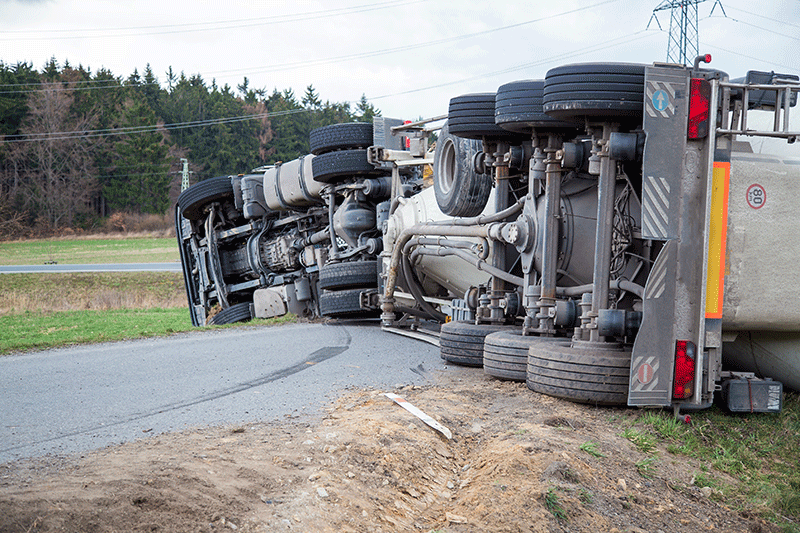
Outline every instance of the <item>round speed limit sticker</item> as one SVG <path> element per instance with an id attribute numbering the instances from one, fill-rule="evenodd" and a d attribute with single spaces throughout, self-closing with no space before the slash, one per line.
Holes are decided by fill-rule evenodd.
<path id="1" fill-rule="evenodd" d="M 766 199 L 766 192 L 763 186 L 756 184 L 752 184 L 747 190 L 747 201 L 749 206 L 754 209 L 759 209 L 764 206 Z"/>

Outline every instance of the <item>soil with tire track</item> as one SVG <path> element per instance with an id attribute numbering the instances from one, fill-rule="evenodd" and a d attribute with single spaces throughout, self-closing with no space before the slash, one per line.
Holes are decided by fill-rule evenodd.
<path id="1" fill-rule="evenodd" d="M 647 456 L 619 435 L 626 420 L 637 415 L 635 411 L 578 405 L 530 392 L 524 384 L 497 380 L 476 369 L 441 373 L 433 385 L 394 390 L 453 431 L 452 441 L 444 438 L 376 390 L 350 390 L 331 406 L 325 416 L 315 420 L 288 419 L 278 422 L 202 429 L 147 437 L 139 441 L 66 458 L 47 457 L 0 465 L 0 532 L 111 531 L 241 531 L 398 532 L 403 531 L 496 532 L 679 532 L 710 531 L 745 532 L 774 531 L 771 525 L 737 514 L 691 484 L 693 475 L 702 469 L 698 462 L 661 451 L 646 478 L 635 465 Z M 596 443 L 593 456 L 580 448 L 588 441 Z"/>

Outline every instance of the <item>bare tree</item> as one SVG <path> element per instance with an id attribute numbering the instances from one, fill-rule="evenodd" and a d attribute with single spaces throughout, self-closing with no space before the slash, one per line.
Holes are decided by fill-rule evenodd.
<path id="1" fill-rule="evenodd" d="M 58 83 L 42 84 L 41 89 L 32 94 L 28 103 L 29 111 L 20 131 L 26 136 L 11 149 L 11 157 L 21 177 L 20 189 L 24 196 L 26 209 L 33 211 L 39 223 L 45 223 L 52 229 L 71 226 L 76 220 L 76 216 L 90 211 L 91 202 L 98 190 L 97 182 L 93 172 L 93 150 L 95 139 L 87 135 L 97 121 L 94 112 L 77 116 L 72 111 L 73 98 L 70 91 L 59 90 L 65 86 Z"/>

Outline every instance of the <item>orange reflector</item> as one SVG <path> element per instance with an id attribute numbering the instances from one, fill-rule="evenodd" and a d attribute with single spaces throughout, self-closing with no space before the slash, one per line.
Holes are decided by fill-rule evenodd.
<path id="1" fill-rule="evenodd" d="M 728 202 L 730 175 L 730 162 L 714 162 L 712 178 L 712 188 L 708 237 L 708 253 L 706 287 L 706 318 L 721 319 L 723 312 L 723 304 L 728 210 Z"/>
<path id="2" fill-rule="evenodd" d="M 675 361 L 675 375 L 673 385 L 673 399 L 687 399 L 691 397 L 693 393 L 696 369 L 695 364 L 695 360 L 696 346 L 690 341 L 677 340 L 676 344 Z"/>

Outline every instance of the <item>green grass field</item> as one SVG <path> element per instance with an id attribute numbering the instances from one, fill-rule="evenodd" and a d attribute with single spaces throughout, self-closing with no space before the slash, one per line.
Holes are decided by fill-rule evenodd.
<path id="1" fill-rule="evenodd" d="M 165 335 L 193 329 L 188 312 L 185 308 L 162 309 L 155 308 L 135 310 L 119 309 L 103 311 L 71 311 L 50 313 L 30 312 L 12 315 L 0 316 L 0 354 L 77 344 L 91 343 Z"/>
<path id="2" fill-rule="evenodd" d="M 85 264 L 175 262 L 179 261 L 179 253 L 176 240 L 172 238 L 141 238 L 114 239 L 110 238 L 52 239 L 0 242 L 0 265 L 37 265 L 55 261 L 60 264 Z"/>
<path id="3" fill-rule="evenodd" d="M 0 274 L 0 354 L 78 344 L 158 336 L 192 330 L 182 274 L 173 272 L 104 272 L 100 273 L 63 273 Z M 0 265 L 41 264 L 51 260 L 61 263 L 122 263 L 179 261 L 177 243 L 171 238 L 133 238 L 123 239 L 89 238 L 0 242 Z M 292 315 L 278 319 L 252 321 L 250 325 L 268 325 L 296 320 Z"/>
<path id="4" fill-rule="evenodd" d="M 12 315 L 0 316 L 0 356 L 12 353 L 82 344 L 86 344 L 170 335 L 175 333 L 196 330 L 191 324 L 187 308 L 174 308 L 170 309 L 152 308 L 150 309 L 117 309 L 105 311 L 70 311 L 50 313 L 30 312 Z M 297 317 L 292 315 L 266 320 L 258 319 L 248 322 L 247 326 L 270 326 L 297 321 Z M 236 327 L 242 327 L 242 323 L 219 326 L 210 326 L 214 329 Z"/>

